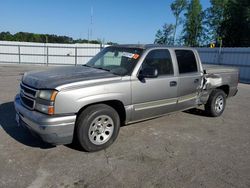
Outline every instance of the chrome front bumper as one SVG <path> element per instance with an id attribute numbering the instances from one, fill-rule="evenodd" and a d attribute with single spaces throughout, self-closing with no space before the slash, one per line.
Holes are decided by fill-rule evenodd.
<path id="1" fill-rule="evenodd" d="M 51 116 L 47 115 L 34 111 L 29 110 L 23 106 L 22 107 L 19 95 L 16 95 L 14 103 L 16 112 L 19 120 L 19 124 L 24 126 L 41 137 L 43 141 L 53 144 L 57 145 L 60 144 L 67 144 L 72 143 L 76 118 L 76 115 L 58 116 Z"/>

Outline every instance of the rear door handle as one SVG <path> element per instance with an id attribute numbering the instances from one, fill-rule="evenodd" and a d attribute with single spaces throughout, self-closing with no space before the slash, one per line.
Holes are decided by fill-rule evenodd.
<path id="1" fill-rule="evenodd" d="M 171 81 L 170 83 L 170 87 L 174 87 L 177 86 L 177 82 L 175 81 Z"/>
<path id="2" fill-rule="evenodd" d="M 194 83 L 198 83 L 199 81 L 199 79 L 195 79 L 194 82 Z"/>

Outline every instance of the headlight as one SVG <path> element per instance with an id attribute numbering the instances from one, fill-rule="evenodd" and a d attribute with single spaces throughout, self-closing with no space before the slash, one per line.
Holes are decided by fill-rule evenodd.
<path id="1" fill-rule="evenodd" d="M 37 98 L 35 108 L 36 110 L 46 114 L 53 115 L 54 113 L 54 104 L 56 96 L 58 92 L 59 91 L 53 90 L 40 90 L 37 95 Z"/>
<path id="2" fill-rule="evenodd" d="M 38 98 L 50 101 L 54 101 L 58 92 L 54 90 L 43 90 L 39 91 L 37 96 Z"/>

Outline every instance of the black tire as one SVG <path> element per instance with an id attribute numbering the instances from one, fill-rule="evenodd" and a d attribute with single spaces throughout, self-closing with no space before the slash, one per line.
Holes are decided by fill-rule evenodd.
<path id="1" fill-rule="evenodd" d="M 86 151 L 92 152 L 104 149 L 111 145 L 116 139 L 118 135 L 120 127 L 120 119 L 118 114 L 116 110 L 109 106 L 104 104 L 97 104 L 88 107 L 78 116 L 76 124 L 76 129 L 75 133 L 78 141 L 81 147 Z M 105 132 L 106 128 L 100 128 L 105 126 L 108 129 L 109 127 L 110 131 L 113 126 L 112 132 L 109 136 L 107 131 Z M 103 118 L 107 120 L 103 120 L 108 122 L 107 125 L 104 125 L 105 122 L 102 120 L 98 120 L 99 117 L 99 119 Z M 103 142 L 104 141 L 100 138 L 107 139 L 105 143 L 100 143 Z M 100 125 L 95 121 L 102 122 Z M 94 132 L 93 129 L 97 129 Z M 108 124 L 108 123 L 111 122 L 109 126 Z M 90 136 L 93 134 L 95 136 Z M 99 126 L 99 129 L 96 127 Z M 102 131 L 98 130 L 101 129 Z M 107 138 L 104 137 L 107 136 Z M 96 139 L 93 138 L 96 137 Z M 99 140 L 100 142 L 97 141 Z M 98 142 L 96 143 L 93 142 Z"/>
<path id="2" fill-rule="evenodd" d="M 212 91 L 206 104 L 205 105 L 205 110 L 208 115 L 212 117 L 217 117 L 221 115 L 224 111 L 226 104 L 226 95 L 224 91 L 220 89 L 216 89 Z"/>

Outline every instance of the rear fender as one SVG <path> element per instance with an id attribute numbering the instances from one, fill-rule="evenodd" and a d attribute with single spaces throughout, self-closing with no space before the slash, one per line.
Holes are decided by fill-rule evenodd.
<path id="1" fill-rule="evenodd" d="M 205 82 L 203 88 L 203 89 L 208 90 L 209 90 L 219 87 L 223 85 L 223 81 L 221 76 L 213 74 L 209 74 L 205 76 Z"/>

